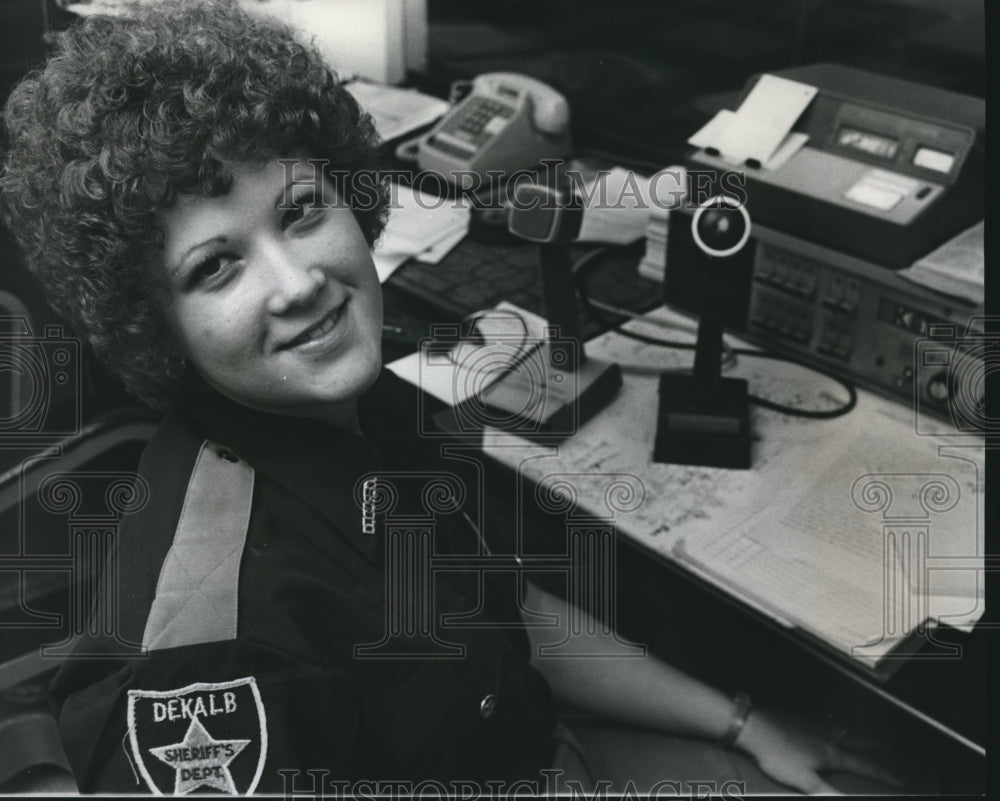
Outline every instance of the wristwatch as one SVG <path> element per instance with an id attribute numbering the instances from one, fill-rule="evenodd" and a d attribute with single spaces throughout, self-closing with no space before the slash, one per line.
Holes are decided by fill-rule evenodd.
<path id="1" fill-rule="evenodd" d="M 728 746 L 732 746 L 735 742 L 743 730 L 753 707 L 750 697 L 744 693 L 737 693 L 734 697 L 735 709 L 727 729 L 720 739 L 721 744 Z"/>

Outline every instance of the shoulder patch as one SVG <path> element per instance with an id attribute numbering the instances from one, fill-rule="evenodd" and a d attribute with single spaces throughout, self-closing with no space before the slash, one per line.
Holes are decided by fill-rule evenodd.
<path id="1" fill-rule="evenodd" d="M 160 691 L 132 690 L 128 691 L 127 720 L 131 753 L 138 771 L 151 791 L 158 795 L 182 795 L 213 790 L 235 795 L 253 793 L 262 775 L 267 751 L 267 731 L 264 707 L 254 676 L 221 683 L 197 683 L 173 690 Z"/>

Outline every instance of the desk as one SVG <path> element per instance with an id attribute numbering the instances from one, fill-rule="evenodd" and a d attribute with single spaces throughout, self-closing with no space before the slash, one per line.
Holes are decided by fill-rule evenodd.
<path id="1" fill-rule="evenodd" d="M 689 366 L 690 354 L 641 345 L 610 332 L 587 344 L 588 356 L 620 363 L 625 384 L 613 403 L 558 447 L 535 444 L 507 433 L 487 431 L 482 449 L 493 461 L 518 474 L 528 488 L 562 487 L 585 513 L 612 521 L 619 535 L 618 621 L 626 632 L 637 609 L 662 629 L 686 596 L 701 616 L 710 607 L 712 623 L 687 623 L 687 632 L 708 641 L 722 636 L 737 648 L 743 669 L 763 675 L 773 691 L 808 686 L 826 702 L 865 706 L 881 720 L 894 719 L 892 737 L 910 725 L 929 754 L 951 752 L 956 774 L 967 776 L 984 754 L 985 670 L 982 632 L 961 633 L 982 612 L 983 528 L 983 446 L 979 438 L 926 436 L 915 431 L 912 409 L 861 391 L 856 409 L 845 417 L 826 421 L 801 420 L 754 408 L 754 470 L 737 471 L 652 464 L 651 455 L 655 429 L 658 372 Z M 741 357 L 730 373 L 748 377 L 753 393 L 813 408 L 843 402 L 843 388 L 802 368 Z M 897 636 L 924 608 L 918 598 L 883 592 L 884 581 L 923 582 L 926 575 L 936 596 L 928 611 L 955 626 L 918 630 L 919 652 L 905 656 L 882 654 L 903 639 Z M 643 601 L 643 584 L 675 584 L 673 601 L 656 591 Z M 951 692 L 954 709 L 933 705 L 939 691 Z M 922 539 L 900 539 L 899 522 L 918 530 Z M 609 503 L 607 489 L 617 482 L 621 498 Z M 636 324 L 652 336 L 666 333 L 648 323 Z M 705 626 L 721 626 L 706 637 Z"/>

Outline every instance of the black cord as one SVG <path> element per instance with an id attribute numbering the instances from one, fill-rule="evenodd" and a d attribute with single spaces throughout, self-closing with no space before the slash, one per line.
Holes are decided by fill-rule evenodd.
<path id="1" fill-rule="evenodd" d="M 696 347 L 694 343 L 658 338 L 618 328 L 623 323 L 612 320 L 599 309 L 590 298 L 585 282 L 587 276 L 599 260 L 613 249 L 609 246 L 602 246 L 586 254 L 575 262 L 572 269 L 576 291 L 583 303 L 585 308 L 601 326 L 618 334 L 647 344 L 685 350 L 692 350 Z M 621 309 L 618 316 L 628 319 L 638 319 L 639 315 Z"/>
<path id="2" fill-rule="evenodd" d="M 749 400 L 759 406 L 792 416 L 814 419 L 830 419 L 845 415 L 855 408 L 858 399 L 855 385 L 839 377 L 792 358 L 767 352 L 740 348 L 731 350 L 734 355 L 774 360 L 796 365 L 812 371 L 841 385 L 848 394 L 848 399 L 842 405 L 829 410 L 811 410 L 792 407 L 752 394 L 748 395 Z"/>
<path id="3" fill-rule="evenodd" d="M 791 357 L 762 351 L 743 348 L 726 348 L 727 356 L 743 356 L 773 360 L 796 365 L 812 371 L 842 386 L 848 395 L 848 400 L 838 407 L 828 410 L 816 410 L 802 409 L 777 402 L 757 395 L 749 394 L 748 398 L 754 405 L 791 416 L 810 419 L 832 419 L 846 414 L 853 410 L 857 403 L 857 390 L 853 383 Z M 573 272 L 575 289 L 586 309 L 602 326 L 618 334 L 647 344 L 675 349 L 694 350 L 696 346 L 692 343 L 659 338 L 634 332 L 621 328 L 622 323 L 610 320 L 590 299 L 586 284 L 587 277 L 601 258 L 611 251 L 611 247 L 605 246 L 585 254 L 573 264 Z M 622 316 L 638 319 L 639 315 L 623 313 Z"/>

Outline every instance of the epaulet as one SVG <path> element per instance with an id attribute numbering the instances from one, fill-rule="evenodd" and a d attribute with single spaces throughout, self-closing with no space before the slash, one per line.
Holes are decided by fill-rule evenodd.
<path id="1" fill-rule="evenodd" d="M 143 647 L 152 650 L 234 639 L 237 633 L 239 572 L 248 529 L 253 495 L 254 469 L 229 450 L 208 439 L 202 444 L 190 476 L 172 544 L 162 565 L 143 637 Z"/>

